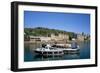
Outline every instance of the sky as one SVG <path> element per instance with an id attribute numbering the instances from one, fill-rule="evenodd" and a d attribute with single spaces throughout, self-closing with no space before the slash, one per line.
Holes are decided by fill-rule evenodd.
<path id="1" fill-rule="evenodd" d="M 43 27 L 53 29 L 57 29 L 71 32 L 80 33 L 84 32 L 86 34 L 90 34 L 90 14 L 85 14 L 81 13 L 83 14 L 77 13 L 65 13 L 51 12 L 43 12 L 29 11 L 24 11 L 24 28 L 30 28 Z"/>

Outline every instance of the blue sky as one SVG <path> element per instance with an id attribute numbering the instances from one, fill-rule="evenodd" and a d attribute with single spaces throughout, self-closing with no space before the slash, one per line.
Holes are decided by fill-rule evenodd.
<path id="1" fill-rule="evenodd" d="M 80 33 L 85 32 L 83 33 L 90 34 L 90 14 L 86 14 L 72 13 L 63 13 L 49 12 L 40 12 L 28 11 L 24 11 L 24 28 L 31 28 L 40 27 L 44 27 L 52 29 L 57 29 L 71 32 Z"/>

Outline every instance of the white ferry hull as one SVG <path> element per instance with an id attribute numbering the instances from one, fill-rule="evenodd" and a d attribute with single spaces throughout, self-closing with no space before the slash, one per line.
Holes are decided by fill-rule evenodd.
<path id="1" fill-rule="evenodd" d="M 59 51 L 53 51 L 55 52 L 50 51 L 52 52 L 48 51 L 37 51 L 35 50 L 34 52 L 39 55 L 46 56 L 60 56 L 64 55 L 63 51 L 57 52 Z"/>

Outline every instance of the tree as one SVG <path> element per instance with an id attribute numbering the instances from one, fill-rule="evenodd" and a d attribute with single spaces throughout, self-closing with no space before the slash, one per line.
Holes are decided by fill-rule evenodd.
<path id="1" fill-rule="evenodd" d="M 82 35 L 84 35 L 84 32 L 82 32 Z"/>

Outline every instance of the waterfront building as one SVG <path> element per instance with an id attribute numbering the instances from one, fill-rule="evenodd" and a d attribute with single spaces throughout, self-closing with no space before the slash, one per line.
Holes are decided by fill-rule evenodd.
<path id="1" fill-rule="evenodd" d="M 54 35 L 56 34 L 51 34 L 51 39 L 57 41 L 65 40 L 69 40 L 69 36 L 66 34 L 62 34 Z"/>
<path id="2" fill-rule="evenodd" d="M 56 34 L 51 34 L 51 36 L 50 37 L 40 36 L 32 36 L 30 35 L 29 37 L 30 41 L 35 42 L 39 42 L 37 41 L 42 42 L 52 42 L 50 41 L 55 42 L 67 42 L 65 41 L 69 40 L 69 36 L 65 34 L 61 34 L 55 35 Z"/>
<path id="3" fill-rule="evenodd" d="M 80 41 L 84 41 L 85 40 L 85 36 L 81 34 L 77 34 L 77 40 Z"/>
<path id="4" fill-rule="evenodd" d="M 34 36 L 29 36 L 30 41 L 34 42 L 39 41 L 41 41 L 40 37 Z"/>

